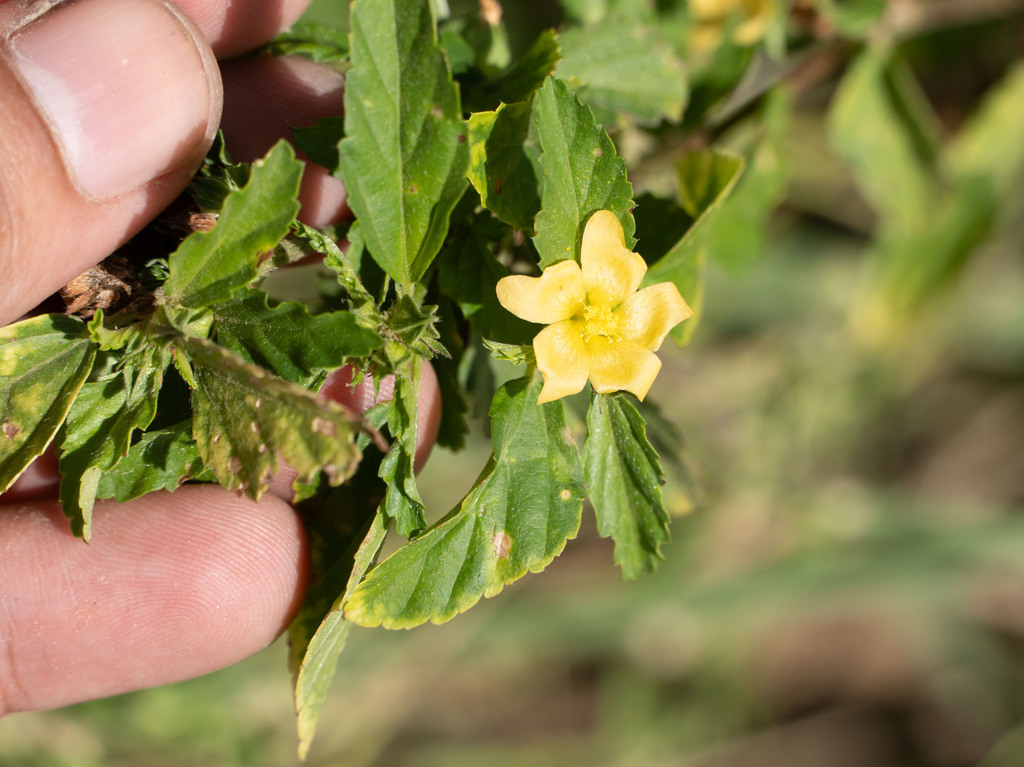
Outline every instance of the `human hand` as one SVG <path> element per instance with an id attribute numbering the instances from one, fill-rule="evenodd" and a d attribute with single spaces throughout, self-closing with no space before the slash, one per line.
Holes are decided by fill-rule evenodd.
<path id="1" fill-rule="evenodd" d="M 339 113 L 342 82 L 336 73 L 296 60 L 216 62 L 259 45 L 296 19 L 309 0 L 180 0 L 185 15 L 158 0 L 80 0 L 59 4 L 44 0 L 0 0 L 0 326 L 12 321 L 129 239 L 181 192 L 210 145 L 224 105 L 223 127 L 236 160 L 256 157 L 292 125 L 310 124 L 323 114 Z M 154 493 L 127 504 L 98 501 L 94 513 L 94 537 L 88 546 L 71 536 L 54 494 L 53 475 L 44 463 L 33 468 L 37 484 L 22 483 L 0 500 L 0 712 L 52 707 L 188 678 L 228 665 L 264 647 L 283 629 L 301 598 L 305 582 L 306 550 L 301 524 L 286 501 L 268 494 L 258 504 L 211 486 L 183 487 L 173 495 Z M 315 169 L 305 175 L 301 197 L 304 220 L 322 225 L 344 214 L 344 189 L 337 180 Z M 428 375 L 420 399 L 421 435 L 437 429 L 437 392 Z M 367 390 L 353 391 L 333 380 L 328 395 L 365 410 Z"/>

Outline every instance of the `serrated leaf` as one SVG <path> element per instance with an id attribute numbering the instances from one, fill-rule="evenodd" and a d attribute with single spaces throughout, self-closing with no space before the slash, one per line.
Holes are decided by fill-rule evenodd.
<path id="1" fill-rule="evenodd" d="M 493 597 L 507 585 L 529 572 L 542 571 L 578 531 L 582 508 L 582 468 L 579 453 L 566 423 L 562 402 L 536 404 L 542 382 L 537 375 L 505 384 L 495 396 L 491 411 L 494 451 L 478 482 L 455 511 L 370 571 L 345 604 L 345 616 L 357 625 L 408 628 L 427 621 L 441 623 L 470 608 L 482 597 Z"/>
<path id="2" fill-rule="evenodd" d="M 243 188 L 228 195 L 215 227 L 207 232 L 199 231 L 190 235 L 169 258 L 170 275 L 163 287 L 171 304 L 191 308 L 199 308 L 230 300 L 234 294 L 256 279 L 260 257 L 286 236 L 298 210 L 297 195 L 303 167 L 288 143 L 281 141 L 262 159 L 253 164 L 248 182 Z"/>
<path id="3" fill-rule="evenodd" d="M 353 553 L 345 552 L 344 560 L 351 559 L 351 568 L 346 589 L 337 599 L 307 644 L 295 677 L 295 698 L 299 744 L 298 755 L 300 760 L 305 760 L 314 736 L 319 718 L 339 656 L 344 647 L 353 624 L 345 619 L 342 607 L 378 554 L 388 531 L 387 516 L 379 512 L 374 518 L 368 531 L 358 544 Z"/>
<path id="4" fill-rule="evenodd" d="M 531 102 L 502 104 L 496 111 L 472 114 L 469 121 L 470 151 L 470 165 L 468 178 L 480 196 L 482 204 L 502 221 L 522 231 L 533 232 L 534 218 L 540 209 L 541 168 L 539 162 L 540 148 L 536 141 L 528 138 L 531 126 Z"/>
<path id="5" fill-rule="evenodd" d="M 688 95 L 685 69 L 668 44 L 659 38 L 656 27 L 647 25 L 626 14 L 611 14 L 592 25 L 569 29 L 559 39 L 563 58 L 556 70 L 556 75 L 566 81 L 583 103 L 591 107 L 604 123 L 614 123 L 620 115 L 627 115 L 643 125 L 655 125 L 665 118 L 676 123 L 681 119 Z"/>
<path id="6" fill-rule="evenodd" d="M 627 248 L 633 246 L 635 225 L 630 211 L 633 206 L 631 185 L 626 178 L 625 164 L 616 154 L 614 146 L 602 127 L 597 124 L 591 111 L 580 102 L 563 81 L 550 76 L 535 98 L 533 111 L 542 152 L 540 160 L 544 179 L 540 210 L 535 219 L 537 235 L 534 239 L 542 268 L 569 258 L 578 258 L 584 224 L 593 212 L 604 209 L 612 211 L 623 226 Z"/>
<path id="7" fill-rule="evenodd" d="M 693 318 L 671 330 L 671 337 L 679 344 L 688 343 L 696 329 L 702 314 L 707 257 L 706 248 L 706 236 L 713 224 L 715 216 L 729 196 L 743 172 L 744 162 L 740 156 L 714 150 L 706 150 L 685 154 L 677 165 L 677 181 L 679 202 L 686 214 L 693 222 L 682 238 L 661 258 L 651 266 L 644 278 L 644 284 L 649 285 L 667 281 L 673 282 L 694 312 Z"/>
<path id="8" fill-rule="evenodd" d="M 266 294 L 261 291 L 246 291 L 238 299 L 214 307 L 213 335 L 218 343 L 238 355 L 248 363 L 258 365 L 279 378 L 308 387 L 324 372 L 339 368 L 349 359 L 366 357 L 381 346 L 383 341 L 376 333 L 361 326 L 355 314 L 341 311 L 310 315 L 306 306 L 298 302 L 286 301 L 272 307 L 268 306 Z"/>
<path id="9" fill-rule="evenodd" d="M 168 346 L 152 344 L 126 356 L 121 362 L 122 369 L 110 379 L 84 384 L 70 411 L 63 430 L 64 435 L 60 445 L 60 498 L 63 511 L 71 522 L 72 532 L 86 540 L 90 539 L 92 510 L 101 476 L 115 466 L 128 453 L 134 432 L 138 429 L 144 430 L 153 420 L 164 372 L 171 362 L 171 351 Z"/>
<path id="10" fill-rule="evenodd" d="M 381 508 L 388 517 L 395 520 L 396 528 L 400 534 L 411 537 L 426 528 L 425 507 L 417 488 L 414 468 L 416 447 L 418 442 L 418 409 L 417 396 L 421 375 L 422 359 L 413 357 L 396 377 L 392 405 L 388 415 L 388 428 L 393 440 L 391 447 L 381 463 L 379 475 L 386 483 L 387 488 Z"/>
<path id="11" fill-rule="evenodd" d="M 664 507 L 661 488 L 664 478 L 659 458 L 647 439 L 644 419 L 625 395 L 594 394 L 587 415 L 587 437 L 583 451 L 584 478 L 588 497 L 595 509 L 599 535 L 614 539 L 614 562 L 622 568 L 623 578 L 632 579 L 645 572 L 652 572 L 662 559 L 660 545 L 669 541 L 669 516 Z"/>
<path id="12" fill-rule="evenodd" d="M 57 314 L 48 314 L 32 318 L 0 329 L 0 492 L 6 491 L 36 457 L 42 454 L 61 425 L 92 368 L 96 349 L 89 337 L 85 324 L 77 319 Z"/>
<path id="13" fill-rule="evenodd" d="M 157 490 L 173 491 L 185 481 L 207 477 L 196 443 L 192 436 L 192 421 L 186 421 L 164 429 L 146 432 L 111 470 L 103 472 L 96 491 L 96 498 L 112 498 L 120 502 L 125 502 Z M 213 479 L 212 473 L 208 478 Z"/>
<path id="14" fill-rule="evenodd" d="M 353 309 L 362 316 L 372 317 L 376 321 L 378 317 L 374 300 L 369 290 L 364 284 L 361 274 L 368 265 L 374 268 L 374 277 L 380 276 L 381 281 L 387 280 L 373 261 L 366 258 L 366 264 L 362 263 L 363 244 L 359 222 L 353 222 L 347 231 L 348 247 L 344 253 L 334 240 L 316 229 L 295 221 L 293 236 L 303 242 L 316 252 L 324 256 L 323 264 L 334 272 L 338 282 L 348 294 L 349 302 Z"/>
<path id="15" fill-rule="evenodd" d="M 205 465 L 212 469 L 221 485 L 228 489 L 244 491 L 251 498 L 258 499 L 266 488 L 279 456 L 298 472 L 296 484 L 311 482 L 322 469 L 332 484 L 339 484 L 349 476 L 359 461 L 359 452 L 354 443 L 360 421 L 335 403 L 320 398 L 299 386 L 270 375 L 262 368 L 249 364 L 230 351 L 202 339 L 186 338 L 179 343 L 191 362 L 196 385 L 192 393 L 193 411 L 193 432 Z"/>
<path id="16" fill-rule="evenodd" d="M 340 146 L 340 162 L 350 205 L 360 222 L 367 247 L 375 260 L 398 283 L 412 283 L 422 276 L 441 247 L 447 231 L 449 215 L 465 188 L 468 148 L 458 91 L 437 41 L 434 20 L 427 0 L 355 0 L 351 7 L 352 67 L 347 77 L 345 96 L 345 139 Z"/>

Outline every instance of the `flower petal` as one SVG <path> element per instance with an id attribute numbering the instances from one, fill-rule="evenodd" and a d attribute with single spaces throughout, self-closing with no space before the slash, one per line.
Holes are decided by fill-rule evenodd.
<path id="1" fill-rule="evenodd" d="M 594 336 L 586 342 L 591 358 L 590 380 L 594 390 L 599 393 L 609 393 L 621 390 L 631 391 L 642 402 L 661 368 L 661 362 L 652 351 L 636 343 L 628 341 L 613 342 L 601 336 Z"/>
<path id="2" fill-rule="evenodd" d="M 589 303 L 596 305 L 616 306 L 637 289 L 647 268 L 642 256 L 628 250 L 624 244 L 624 232 L 616 216 L 610 211 L 602 210 L 594 213 L 588 221 L 584 231 L 581 255 L 582 270 Z"/>
<path id="3" fill-rule="evenodd" d="M 585 304 L 585 290 L 580 266 L 572 259 L 555 264 L 545 269 L 540 277 L 514 275 L 502 278 L 497 284 L 496 289 L 498 300 L 507 310 L 527 321 L 543 324 L 550 324 L 568 319 L 582 312 Z"/>
<path id="4" fill-rule="evenodd" d="M 667 282 L 650 286 L 629 296 L 614 314 L 622 319 L 621 337 L 625 340 L 634 342 L 656 352 L 671 329 L 681 322 L 693 316 L 693 311 L 687 304 L 673 283 Z"/>
<path id="5" fill-rule="evenodd" d="M 582 338 L 582 322 L 570 320 L 550 325 L 542 330 L 534 339 L 533 346 L 537 360 L 537 365 L 544 378 L 544 384 L 537 402 L 544 403 L 577 393 L 583 389 L 587 381 L 590 368 L 590 356 L 587 345 Z"/>

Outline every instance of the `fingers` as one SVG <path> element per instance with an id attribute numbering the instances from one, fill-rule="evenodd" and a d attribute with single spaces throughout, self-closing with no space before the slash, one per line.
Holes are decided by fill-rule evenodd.
<path id="1" fill-rule="evenodd" d="M 177 0 L 177 4 L 194 20 L 203 33 L 218 58 L 226 58 L 247 52 L 268 41 L 295 22 L 309 5 L 311 0 Z"/>
<path id="2" fill-rule="evenodd" d="M 257 504 L 210 486 L 182 487 L 176 494 L 155 493 L 127 504 L 99 502 L 94 511 L 97 532 L 89 546 L 72 537 L 56 503 L 9 508 L 0 515 L 0 536 L 4 552 L 0 562 L 5 598 L 0 606 L 0 713 L 53 707 L 190 678 L 236 662 L 266 646 L 284 629 L 302 597 L 306 574 L 306 550 L 301 524 L 289 505 L 270 495 Z"/>
<path id="3" fill-rule="evenodd" d="M 438 380 L 432 364 L 424 363 L 421 369 L 420 387 L 417 398 L 417 446 L 415 460 L 415 470 L 419 472 L 429 457 L 437 437 L 440 423 L 441 405 Z M 349 407 L 357 412 L 364 412 L 379 402 L 391 400 L 394 395 L 394 376 L 389 376 L 381 381 L 379 390 L 375 395 L 373 378 L 367 374 L 356 387 L 351 386 L 352 372 L 351 367 L 344 367 L 331 374 L 320 389 L 322 394 Z"/>
<path id="4" fill-rule="evenodd" d="M 0 507 L 0 713 L 49 708 L 190 678 L 231 664 L 261 649 L 284 629 L 301 600 L 305 584 L 307 555 L 301 523 L 287 503 L 269 492 L 258 504 L 211 485 L 185 486 L 173 493 L 152 493 L 125 505 L 100 500 L 93 511 L 94 533 L 89 545 L 73 537 L 56 502 L 26 500 L 55 490 L 55 465 L 40 468 L 43 485 L 26 489 L 21 502 Z M 417 469 L 425 462 L 436 438 L 440 413 L 439 390 L 431 365 L 424 365 L 419 396 Z M 351 388 L 351 371 L 345 368 L 329 378 L 321 393 L 361 412 L 375 403 L 370 379 Z M 378 399 L 390 396 L 394 382 L 383 381 Z M 8 503 L 17 497 L 13 489 L 1 498 Z"/>
<path id="5" fill-rule="evenodd" d="M 38 9 L 51 4 L 15 0 L 0 5 L 0 325 L 11 321 L 118 247 L 179 194 L 206 152 L 219 123 L 222 90 L 215 60 L 191 21 L 172 5 L 158 0 L 87 0 L 57 5 L 37 16 Z"/>
<path id="6" fill-rule="evenodd" d="M 291 128 L 311 126 L 324 117 L 342 115 L 343 109 L 344 77 L 335 70 L 300 57 L 262 58 L 226 62 L 222 68 L 224 91 L 224 117 L 221 126 L 232 158 L 237 161 L 252 161 L 262 156 L 281 138 L 292 139 Z M 301 206 L 300 219 L 313 226 L 326 226 L 350 214 L 344 184 L 320 166 L 308 164 L 304 173 L 299 198 Z"/>

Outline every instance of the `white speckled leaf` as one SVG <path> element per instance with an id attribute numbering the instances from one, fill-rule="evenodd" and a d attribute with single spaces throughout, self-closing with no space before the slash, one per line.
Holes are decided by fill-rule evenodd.
<path id="1" fill-rule="evenodd" d="M 204 464 L 213 470 L 222 487 L 243 491 L 251 498 L 258 499 L 266 488 L 271 474 L 278 465 L 278 455 L 299 473 L 295 484 L 312 481 L 322 469 L 332 484 L 339 484 L 349 476 L 359 461 L 360 453 L 354 442 L 361 421 L 337 404 L 320 398 L 297 385 L 272 376 L 263 369 L 247 363 L 232 353 L 207 341 L 193 338 L 181 342 L 193 367 L 197 387 L 192 393 L 194 414 L 193 430 Z"/>

